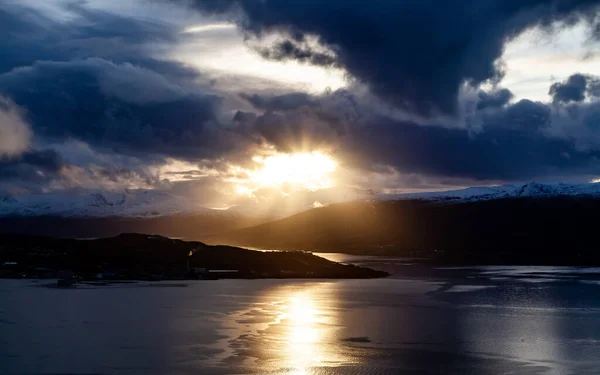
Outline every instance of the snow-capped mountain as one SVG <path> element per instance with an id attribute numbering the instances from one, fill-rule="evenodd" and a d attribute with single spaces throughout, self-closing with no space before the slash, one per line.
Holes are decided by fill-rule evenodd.
<path id="1" fill-rule="evenodd" d="M 458 190 L 431 192 L 387 195 L 378 195 L 377 200 L 397 200 L 418 199 L 435 201 L 462 202 L 525 197 L 538 198 L 564 196 L 570 196 L 593 197 L 600 198 L 600 183 L 569 184 L 565 183 L 543 183 L 532 182 L 523 184 L 512 184 L 499 186 L 483 187 L 472 187 Z"/>
<path id="2" fill-rule="evenodd" d="M 219 212 L 201 206 L 187 198 L 173 195 L 162 192 L 149 190 L 127 190 L 123 192 L 89 192 L 78 194 L 44 194 L 13 197 L 14 196 L 0 196 L 0 216 L 16 215 L 21 216 L 38 216 L 51 215 L 67 217 L 108 217 L 112 216 L 127 217 L 152 217 L 178 214 L 207 213 Z"/>
<path id="3" fill-rule="evenodd" d="M 174 215 L 191 214 L 226 216 L 271 217 L 276 218 L 288 216 L 311 208 L 334 203 L 352 200 L 363 200 L 372 196 L 372 192 L 340 187 L 310 192 L 297 192 L 284 196 L 279 193 L 272 197 L 267 202 L 250 202 L 231 207 L 227 210 L 220 210 L 207 208 L 188 198 L 154 190 L 126 190 L 122 192 L 90 191 L 77 194 L 69 193 L 59 193 L 19 196 L 0 196 L 0 216 L 26 216 L 95 217 L 127 217 L 148 218 Z"/>
<path id="4" fill-rule="evenodd" d="M 532 183 L 484 187 L 474 187 L 458 190 L 400 194 L 376 194 L 369 190 L 346 188 L 336 188 L 290 195 L 268 203 L 255 203 L 234 207 L 224 211 L 207 208 L 188 198 L 152 190 L 127 190 L 123 192 L 109 192 L 99 191 L 76 194 L 59 193 L 22 196 L 0 196 L 0 216 L 30 216 L 93 217 L 117 217 L 148 218 L 183 214 L 265 216 L 276 218 L 286 217 L 308 209 L 345 201 L 394 200 L 420 199 L 441 202 L 463 202 L 524 197 L 550 197 L 563 196 L 600 197 L 600 183 L 573 184 L 559 183 Z"/>

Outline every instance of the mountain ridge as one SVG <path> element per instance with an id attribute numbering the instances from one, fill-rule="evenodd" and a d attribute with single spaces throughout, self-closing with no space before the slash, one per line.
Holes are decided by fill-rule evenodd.
<path id="1" fill-rule="evenodd" d="M 136 191 L 126 190 L 122 192 L 114 192 L 96 191 L 74 194 L 57 193 L 29 195 L 16 197 L 8 195 L 0 199 L 0 216 L 45 216 L 78 217 L 151 217 L 190 214 L 218 214 L 223 211 L 210 209 L 195 203 L 189 199 L 163 192 L 150 190 L 142 190 Z"/>
<path id="2" fill-rule="evenodd" d="M 443 203 L 457 203 L 516 198 L 536 198 L 570 196 L 600 198 L 600 183 L 586 183 L 576 184 L 527 182 L 529 183 L 492 186 L 471 187 L 463 189 L 429 192 L 393 194 L 376 193 L 371 190 L 364 190 L 346 187 L 341 187 L 306 193 L 299 193 L 294 197 L 296 201 L 286 205 L 286 201 L 282 200 L 272 204 L 280 211 L 268 211 L 264 209 L 265 203 L 255 203 L 232 207 L 226 210 L 208 208 L 189 198 L 155 190 L 126 190 L 121 192 L 103 191 L 91 191 L 74 194 L 59 193 L 18 196 L 6 195 L 0 197 L 0 217 L 36 217 L 51 216 L 71 218 L 153 218 L 190 215 L 215 216 L 268 216 L 258 214 L 269 212 L 269 216 L 273 218 L 287 217 L 309 209 L 347 201 L 374 201 L 419 200 Z"/>
<path id="3" fill-rule="evenodd" d="M 387 195 L 379 195 L 377 200 L 416 199 L 435 201 L 458 201 L 462 202 L 484 200 L 512 198 L 521 198 L 571 196 L 579 196 L 600 197 L 600 182 L 594 183 L 586 183 L 572 184 L 560 182 L 554 183 L 541 183 L 533 181 L 521 184 L 510 184 L 494 186 L 470 187 L 462 189 L 431 192 L 408 193 Z"/>
<path id="4" fill-rule="evenodd" d="M 560 196 L 528 197 L 465 201 L 448 204 L 425 200 L 412 199 L 363 202 L 346 202 L 303 212 L 290 217 L 229 232 L 203 236 L 201 240 L 207 243 L 216 243 L 263 249 L 300 250 L 323 252 L 335 252 L 368 255 L 390 255 L 414 258 L 438 258 L 444 255 L 450 263 L 509 264 L 585 264 L 586 260 L 600 265 L 600 253 L 597 249 L 597 214 L 600 209 L 600 199 L 586 195 L 576 196 Z"/>

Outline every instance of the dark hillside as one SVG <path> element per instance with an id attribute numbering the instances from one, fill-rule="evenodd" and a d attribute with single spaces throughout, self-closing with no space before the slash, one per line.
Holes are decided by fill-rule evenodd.
<path id="1" fill-rule="evenodd" d="M 311 210 L 288 218 L 257 226 L 238 230 L 219 235 L 204 237 L 204 241 L 271 249 L 296 249 L 367 254 L 387 254 L 443 258 L 457 262 L 474 262 L 493 263 L 510 261 L 514 262 L 555 264 L 592 262 L 600 264 L 600 256 L 597 237 L 600 199 L 568 197 L 564 198 L 527 198 L 494 200 L 455 204 L 442 204 L 423 201 L 358 202 L 339 204 Z"/>
<path id="2" fill-rule="evenodd" d="M 61 239 L 14 234 L 0 234 L 0 276 L 13 277 L 24 275 L 28 277 L 53 277 L 66 270 L 71 271 L 85 279 L 96 279 L 100 273 L 103 279 L 185 279 L 197 277 L 195 269 L 202 269 L 204 273 L 213 270 L 234 270 L 238 272 L 220 275 L 218 277 L 255 278 L 357 278 L 384 277 L 386 273 L 361 267 L 349 266 L 329 261 L 309 253 L 299 252 L 266 252 L 254 251 L 228 246 L 211 246 L 198 242 L 189 242 L 151 235 L 133 234 L 122 234 L 116 237 L 92 240 Z"/>

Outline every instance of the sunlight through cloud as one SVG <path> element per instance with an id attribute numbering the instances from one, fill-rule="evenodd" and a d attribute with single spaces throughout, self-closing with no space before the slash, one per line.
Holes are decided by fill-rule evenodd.
<path id="1" fill-rule="evenodd" d="M 311 152 L 313 153 L 280 154 L 264 157 L 255 157 L 253 160 L 259 164 L 262 168 L 250 173 L 250 181 L 251 181 L 262 187 L 279 187 L 286 184 L 311 190 L 317 190 L 334 186 L 334 182 L 330 176 L 337 168 L 337 163 L 327 155 L 319 152 Z"/>

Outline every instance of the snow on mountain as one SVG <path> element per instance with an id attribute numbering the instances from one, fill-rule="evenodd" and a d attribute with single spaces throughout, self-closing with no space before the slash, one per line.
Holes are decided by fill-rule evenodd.
<path id="1" fill-rule="evenodd" d="M 186 214 L 264 216 L 283 217 L 315 207 L 319 207 L 340 202 L 356 200 L 399 200 L 418 199 L 442 202 L 466 202 L 507 198 L 528 197 L 580 196 L 600 198 L 600 183 L 574 184 L 558 183 L 548 184 L 532 182 L 531 183 L 484 187 L 473 187 L 459 190 L 400 194 L 377 194 L 372 191 L 341 187 L 310 192 L 297 193 L 283 197 L 269 203 L 254 203 L 230 208 L 229 210 L 219 210 L 207 208 L 187 198 L 153 190 L 127 190 L 123 192 L 107 192 L 99 191 L 76 194 L 59 193 L 22 196 L 0 196 L 0 216 L 40 216 L 49 215 L 67 217 L 154 217 Z"/>
<path id="2" fill-rule="evenodd" d="M 0 197 L 0 216 L 18 215 L 23 216 L 33 216 L 52 215 L 68 217 L 107 217 L 111 216 L 128 217 L 151 217 L 178 214 L 205 213 L 216 213 L 217 211 L 203 207 L 184 197 L 171 195 L 163 192 L 148 190 L 131 191 L 127 190 L 123 192 L 89 192 L 78 194 L 46 194 L 12 197 Z"/>
<path id="3" fill-rule="evenodd" d="M 530 197 L 537 197 L 576 196 L 600 198 L 600 183 L 569 184 L 565 183 L 543 183 L 532 182 L 524 184 L 512 184 L 499 186 L 483 187 L 472 187 L 464 189 L 447 191 L 385 195 L 378 195 L 377 200 L 397 200 L 418 199 L 435 201 L 454 202 L 466 202 L 507 198 Z"/>
<path id="4" fill-rule="evenodd" d="M 22 196 L 15 197 L 9 196 L 0 196 L 0 216 L 46 216 L 77 217 L 152 217 L 185 214 L 191 214 L 241 216 L 258 216 L 283 217 L 321 205 L 325 205 L 338 202 L 368 198 L 372 192 L 340 187 L 315 191 L 297 192 L 284 196 L 280 193 L 265 202 L 250 202 L 244 205 L 231 207 L 227 210 L 220 210 L 207 208 L 186 197 L 178 196 L 155 190 L 126 190 L 122 192 L 89 191 L 77 194 L 57 193 Z"/>

